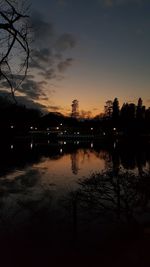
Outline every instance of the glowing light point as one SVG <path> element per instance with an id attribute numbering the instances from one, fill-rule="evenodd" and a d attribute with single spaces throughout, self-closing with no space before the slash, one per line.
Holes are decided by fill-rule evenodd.
<path id="1" fill-rule="evenodd" d="M 33 147 L 33 143 L 31 143 L 30 146 L 31 150 Z"/>

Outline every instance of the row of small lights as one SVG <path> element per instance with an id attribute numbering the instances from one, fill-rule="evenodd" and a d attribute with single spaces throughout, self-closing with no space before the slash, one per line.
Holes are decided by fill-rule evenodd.
<path id="1" fill-rule="evenodd" d="M 14 145 L 12 144 L 11 143 L 10 149 L 13 150 L 14 149 Z M 33 142 L 31 143 L 30 144 L 30 148 L 33 149 L 33 144 L 34 146 Z M 73 143 L 78 145 L 81 143 L 78 141 Z M 61 155 L 63 153 L 63 149 L 61 147 L 60 151 Z M 94 146 L 93 142 L 92 144 L 91 142 L 91 148 L 95 147 Z M 114 150 L 116 147 L 116 142 L 114 142 Z M 65 141 L 62 143 L 65 145 L 68 143 Z M 50 144 L 50 142 L 48 139 L 48 144 Z"/>
<path id="2" fill-rule="evenodd" d="M 32 125 L 30 128 L 30 130 L 38 130 L 38 129 L 36 126 L 35 129 Z M 78 135 L 81 133 L 79 132 L 75 132 L 73 133 Z M 13 129 L 14 129 L 14 125 L 11 125 L 10 128 Z M 60 128 L 61 127 L 56 127 L 56 130 L 59 130 Z M 92 132 L 94 129 L 93 127 L 90 128 Z M 113 130 L 116 131 L 117 130 L 114 126 Z M 49 129 L 51 128 L 47 128 L 47 131 L 51 130 Z M 64 125 L 62 123 L 61 122 L 60 126 Z M 67 133 L 66 129 L 64 132 L 65 133 Z M 103 135 L 105 135 L 105 132 L 103 132 Z M 63 132 L 60 133 L 63 134 Z"/>
<path id="3" fill-rule="evenodd" d="M 14 145 L 12 143 L 10 146 L 11 151 L 12 150 L 14 149 Z M 34 145 L 33 142 L 31 144 L 30 142 L 30 147 L 32 150 Z M 79 145 L 80 142 L 78 141 L 73 143 Z M 64 140 L 63 145 L 66 145 L 68 143 L 65 141 Z M 91 143 L 91 149 L 93 147 L 93 143 Z M 48 144 L 50 144 L 50 142 L 48 139 Z M 60 150 L 62 154 L 62 149 L 60 149 Z"/>

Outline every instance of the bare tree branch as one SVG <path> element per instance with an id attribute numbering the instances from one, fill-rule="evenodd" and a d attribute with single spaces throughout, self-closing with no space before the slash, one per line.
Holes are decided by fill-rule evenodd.
<path id="1" fill-rule="evenodd" d="M 30 55 L 29 42 L 29 35 L 28 16 L 23 9 L 18 11 L 17 6 L 18 1 L 12 1 L 4 0 L 0 2 L 0 80 L 3 81 L 5 80 L 10 88 L 15 101 L 15 97 L 14 93 L 21 84 L 27 75 L 28 65 Z M 22 75 L 19 76 L 21 77 L 19 81 L 15 79 L 15 78 L 18 73 Z"/>

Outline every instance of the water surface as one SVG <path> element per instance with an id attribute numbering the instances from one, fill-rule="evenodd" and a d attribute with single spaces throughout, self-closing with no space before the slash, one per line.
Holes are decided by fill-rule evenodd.
<path id="1" fill-rule="evenodd" d="M 99 256 L 99 248 L 103 248 L 102 256 L 106 255 L 107 250 L 113 251 L 114 243 L 117 247 L 121 244 L 129 244 L 130 238 L 139 238 L 140 231 L 148 231 L 150 219 L 149 213 L 150 185 L 149 179 L 150 161 L 149 143 L 145 143 L 121 142 L 117 141 L 108 143 L 79 143 L 79 141 L 71 143 L 64 142 L 54 143 L 48 142 L 44 143 L 17 143 L 4 145 L 1 147 L 0 162 L 0 205 L 1 209 L 0 216 L 0 234 L 3 249 L 14 246 L 20 249 L 20 244 L 25 249 L 30 248 L 34 256 L 35 249 L 40 250 L 42 257 L 46 248 L 52 252 L 51 256 L 65 254 L 69 250 L 69 255 L 76 254 L 76 259 L 80 258 L 80 263 L 85 260 L 86 255 L 91 253 L 90 261 Z M 97 177 L 97 173 L 106 172 L 107 170 L 110 174 L 104 178 L 104 175 Z M 103 265 L 105 267 L 105 259 L 102 259 Z M 121 241 L 118 239 L 121 234 Z M 125 237 L 129 236 L 125 242 Z M 91 176 L 95 173 L 94 177 Z"/>

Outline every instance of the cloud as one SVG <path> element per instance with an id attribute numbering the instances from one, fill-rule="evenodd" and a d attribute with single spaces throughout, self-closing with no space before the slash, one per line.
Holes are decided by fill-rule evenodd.
<path id="1" fill-rule="evenodd" d="M 22 84 L 20 88 L 18 88 L 18 91 L 26 94 L 27 97 L 33 99 L 37 100 L 40 99 L 41 96 L 46 96 L 43 89 L 44 85 L 48 84 L 44 81 L 42 81 L 38 82 L 34 80 L 26 79 L 26 81 Z"/>
<path id="2" fill-rule="evenodd" d="M 45 43 L 52 43 L 53 39 L 55 35 L 53 24 L 49 22 L 45 21 L 40 13 L 35 12 L 32 14 L 31 21 L 31 27 L 33 28 L 34 36 L 34 41 L 35 47 L 39 46 L 41 47 L 45 47 Z"/>
<path id="3" fill-rule="evenodd" d="M 31 26 L 33 30 L 34 35 L 31 50 L 31 55 L 29 65 L 30 74 L 34 73 L 34 75 L 28 75 L 22 84 L 17 89 L 20 95 L 24 95 L 23 101 L 28 102 L 33 102 L 48 99 L 47 95 L 51 95 L 52 90 L 47 91 L 52 80 L 55 81 L 60 81 L 65 77 L 60 73 L 64 73 L 72 64 L 74 59 L 66 57 L 68 50 L 74 48 L 76 44 L 76 41 L 72 34 L 68 33 L 59 34 L 56 32 L 52 23 L 45 21 L 45 19 L 42 15 L 38 13 L 34 13 L 31 17 Z M 6 91 L 10 88 L 8 84 L 2 80 L 0 86 L 0 87 Z M 20 75 L 16 75 L 14 80 L 12 80 L 12 85 L 15 87 L 20 78 L 24 78 Z"/>
<path id="4" fill-rule="evenodd" d="M 50 69 L 44 70 L 42 71 L 44 72 L 39 72 L 39 75 L 43 76 L 46 80 L 50 80 L 56 78 L 56 76 L 55 69 L 51 68 Z"/>
<path id="5" fill-rule="evenodd" d="M 76 44 L 76 41 L 72 34 L 66 33 L 65 33 L 61 35 L 57 40 L 55 44 L 55 47 L 56 51 L 61 52 L 66 50 L 67 49 L 74 48 Z"/>
<path id="6" fill-rule="evenodd" d="M 35 32 L 35 37 L 34 44 L 31 55 L 31 59 L 29 65 L 30 68 L 37 71 L 41 70 L 37 74 L 41 76 L 45 79 L 48 80 L 57 79 L 55 80 L 60 80 L 64 77 L 62 75 L 60 78 L 60 72 L 64 72 L 67 68 L 71 66 L 73 62 L 73 59 L 64 57 L 64 51 L 66 55 L 67 50 L 74 48 L 76 44 L 76 40 L 72 34 L 70 33 L 64 33 L 60 35 L 57 34 L 53 27 L 52 23 L 45 22 L 43 17 L 39 14 L 38 15 L 37 13 L 33 15 L 33 23 L 32 21 L 33 28 Z"/>
<path id="7" fill-rule="evenodd" d="M 142 4 L 142 0 L 98 0 L 98 3 L 105 7 L 111 7 L 123 5 L 130 4 Z"/>
<path id="8" fill-rule="evenodd" d="M 19 104 L 24 105 L 29 108 L 38 109 L 45 113 L 48 112 L 47 107 L 41 104 L 36 102 L 31 99 L 30 99 L 25 96 L 18 96 L 16 95 L 15 97 L 18 103 Z M 9 92 L 4 91 L 6 90 L 0 90 L 0 96 L 1 96 L 8 99 L 9 100 L 13 103 L 13 99 L 11 93 Z"/>
<path id="9" fill-rule="evenodd" d="M 40 49 L 36 49 L 31 52 L 32 58 L 33 58 L 37 61 L 39 61 L 45 63 L 49 63 L 50 59 L 52 55 L 52 53 L 50 49 L 48 48 L 44 48 Z"/>
<path id="10" fill-rule="evenodd" d="M 48 84 L 47 83 L 46 81 L 38 81 L 34 80 L 34 76 L 32 75 L 28 75 L 22 84 L 18 87 L 17 92 L 19 92 L 23 94 L 27 97 L 32 99 L 36 99 L 38 100 L 41 96 L 46 97 L 45 93 L 44 92 L 44 86 Z M 3 91 L 8 91 L 8 89 L 10 89 L 9 85 L 6 81 L 2 81 L 0 84 L 0 89 L 1 87 Z M 18 78 L 20 81 L 21 77 L 20 75 L 16 75 L 15 77 L 15 81 L 12 81 L 12 85 L 14 82 L 14 87 Z"/>
<path id="11" fill-rule="evenodd" d="M 56 106 L 51 105 L 47 107 L 47 108 L 53 112 L 58 112 L 64 109 L 60 106 Z"/>
<path id="12" fill-rule="evenodd" d="M 63 61 L 59 62 L 59 65 L 58 63 L 57 67 L 59 71 L 59 72 L 63 72 L 69 67 L 72 65 L 73 59 L 72 58 L 68 58 Z"/>

